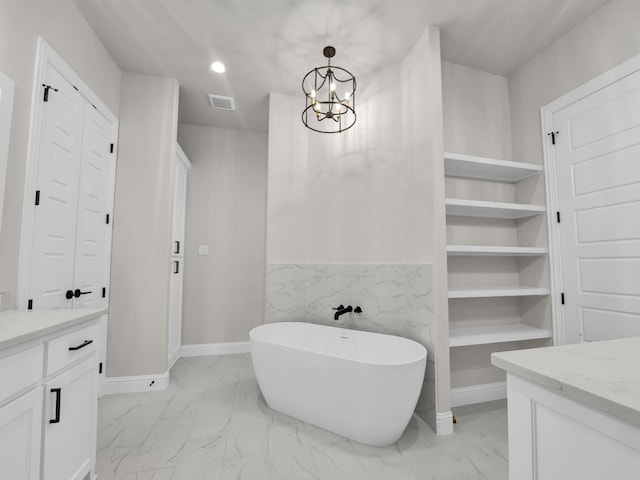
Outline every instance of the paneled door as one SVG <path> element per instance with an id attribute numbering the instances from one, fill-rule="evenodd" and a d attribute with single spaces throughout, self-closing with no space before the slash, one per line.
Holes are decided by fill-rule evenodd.
<path id="1" fill-rule="evenodd" d="M 73 288 L 78 201 L 85 107 L 86 101 L 64 78 L 55 68 L 49 66 L 46 73 L 46 83 L 51 87 L 43 91 L 43 110 L 38 159 L 37 189 L 34 193 L 35 210 L 29 291 L 32 306 L 39 309 L 71 307 L 71 300 L 66 298 L 66 291 Z"/>
<path id="2" fill-rule="evenodd" d="M 40 134 L 36 191 L 34 196 L 35 210 L 29 284 L 29 297 L 32 308 L 43 309 L 51 308 L 98 307 L 106 303 L 103 299 L 103 290 L 107 284 L 106 273 L 109 256 L 107 241 L 111 226 L 107 216 L 111 197 L 109 190 L 115 165 L 110 152 L 111 124 L 50 64 L 46 72 L 46 84 L 43 89 L 43 112 Z"/>
<path id="3" fill-rule="evenodd" d="M 561 248 L 562 281 L 564 296 L 565 341 L 571 343 L 640 335 L 640 72 L 636 72 L 569 105 L 553 114 L 553 129 L 558 132 L 554 149 L 558 202 L 560 217 L 559 231 Z"/>

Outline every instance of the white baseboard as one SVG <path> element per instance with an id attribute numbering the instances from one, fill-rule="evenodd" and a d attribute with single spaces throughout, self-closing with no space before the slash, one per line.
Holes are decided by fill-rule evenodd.
<path id="1" fill-rule="evenodd" d="M 436 433 L 439 435 L 448 435 L 453 433 L 453 415 L 451 411 L 441 413 L 436 413 Z"/>
<path id="2" fill-rule="evenodd" d="M 105 377 L 101 394 L 111 394 L 132 393 L 163 390 L 167 388 L 169 384 L 169 371 L 162 374 L 137 376 L 117 377 Z"/>
<path id="3" fill-rule="evenodd" d="M 507 396 L 507 387 L 506 382 L 498 382 L 496 383 L 484 384 L 465 387 L 452 388 L 450 394 L 451 407 L 455 407 L 474 404 L 506 398 Z"/>
<path id="4" fill-rule="evenodd" d="M 238 342 L 220 343 L 206 344 L 182 345 L 181 350 L 181 356 L 186 357 L 218 355 L 244 353 L 250 353 L 250 346 L 248 341 L 244 342 Z"/>

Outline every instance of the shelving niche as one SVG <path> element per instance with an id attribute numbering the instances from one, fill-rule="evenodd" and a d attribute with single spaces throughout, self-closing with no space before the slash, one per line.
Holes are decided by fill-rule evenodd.
<path id="1" fill-rule="evenodd" d="M 521 301 L 535 302 L 539 298 L 549 295 L 549 289 L 538 285 L 520 285 L 519 270 L 523 262 L 530 262 L 547 255 L 547 247 L 525 245 L 517 236 L 517 223 L 545 213 L 545 207 L 541 205 L 514 203 L 508 194 L 499 198 L 473 199 L 474 194 L 498 191 L 514 192 L 519 181 L 542 174 L 542 167 L 538 165 L 457 154 L 446 153 L 444 158 L 445 176 L 448 177 L 447 197 L 451 194 L 449 186 L 463 185 L 453 191 L 467 188 L 469 198 L 446 198 L 445 202 L 447 218 L 448 240 L 447 252 L 450 265 L 450 275 L 448 295 L 450 300 L 450 343 L 452 358 L 460 348 L 482 345 L 498 344 L 494 350 L 502 350 L 505 343 L 531 340 L 548 339 L 552 337 L 551 331 L 538 325 L 523 324 L 519 313 L 510 313 L 506 319 L 497 314 L 495 320 L 486 312 L 492 308 L 519 312 Z M 496 237 L 486 233 L 477 235 L 483 229 L 489 230 L 492 226 L 500 232 L 508 232 L 509 240 L 505 245 L 498 244 L 501 235 Z M 451 302 L 477 302 L 460 308 L 452 308 Z M 462 320 L 454 317 L 460 310 L 472 315 Z M 480 318 L 472 318 L 476 309 L 484 311 Z M 507 284 L 495 284 L 501 278 L 507 278 Z M 455 229 L 458 233 L 449 238 L 450 229 Z M 479 242 L 477 237 L 486 240 L 486 244 Z M 512 302 L 507 308 L 504 303 Z"/>

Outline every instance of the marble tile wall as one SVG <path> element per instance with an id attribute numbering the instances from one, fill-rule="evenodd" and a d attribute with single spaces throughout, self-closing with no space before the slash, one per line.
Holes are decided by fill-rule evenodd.
<path id="1" fill-rule="evenodd" d="M 429 264 L 407 265 L 303 264 L 268 264 L 267 269 L 265 322 L 299 321 L 395 335 L 411 339 L 423 344 L 428 351 L 425 381 L 417 408 L 419 412 L 432 412 L 435 402 L 435 368 L 433 355 L 431 327 L 434 321 L 433 304 L 433 267 Z M 342 315 L 338 321 L 334 320 L 334 308 L 341 304 L 361 307 L 362 314 L 350 313 Z"/>

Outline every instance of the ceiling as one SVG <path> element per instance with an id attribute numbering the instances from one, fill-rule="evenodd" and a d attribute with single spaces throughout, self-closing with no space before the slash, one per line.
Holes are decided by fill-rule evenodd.
<path id="1" fill-rule="evenodd" d="M 605 4 L 607 0 L 255 0 L 73 0 L 121 69 L 128 72 L 175 78 L 180 82 L 179 122 L 184 123 L 266 131 L 268 123 L 268 92 L 301 95 L 301 111 L 304 104 L 300 86 L 302 77 L 312 68 L 326 63 L 321 51 L 325 45 L 333 45 L 337 51 L 333 63 L 348 69 L 355 75 L 361 92 L 364 79 L 381 69 L 392 68 L 404 57 L 428 25 L 440 26 L 443 60 L 506 76 L 521 66 L 560 36 Z M 207 93 L 234 97 L 236 108 L 233 112 L 210 109 Z M 210 71 L 209 64 L 220 59 L 227 67 L 227 73 L 217 74 Z"/>

